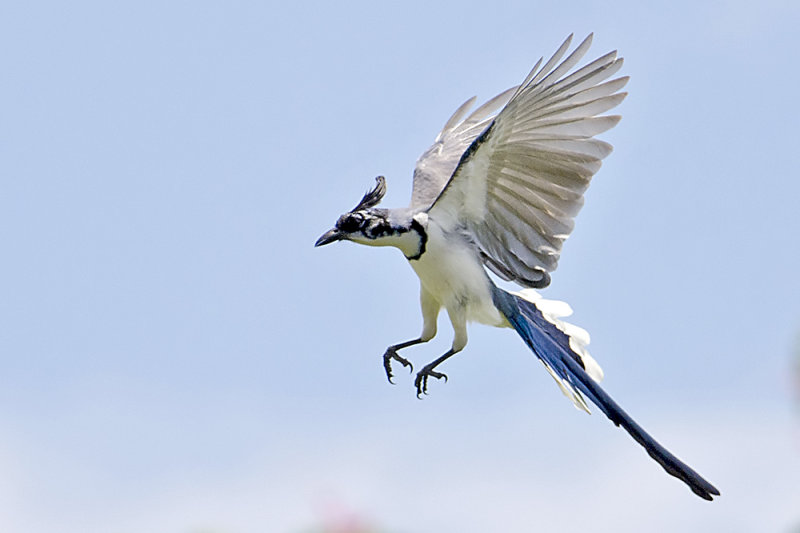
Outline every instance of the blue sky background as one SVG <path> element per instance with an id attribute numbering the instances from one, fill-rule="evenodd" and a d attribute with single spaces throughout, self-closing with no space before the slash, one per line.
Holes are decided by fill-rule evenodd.
<path id="1" fill-rule="evenodd" d="M 3 2 L 0 12 L 0 530 L 20 532 L 301 532 L 320 524 L 356 520 L 386 532 L 661 531 L 792 531 L 800 526 L 800 430 L 795 362 L 800 336 L 800 183 L 796 170 L 799 5 L 790 1 L 669 2 L 658 8 L 639 2 L 248 3 L 244 2 Z M 568 301 L 576 311 L 571 320 L 592 332 L 592 353 L 606 371 L 605 387 L 640 423 L 723 491 L 716 503 L 703 502 L 654 464 L 630 438 L 597 413 L 590 417 L 575 410 L 512 331 L 473 326 L 467 350 L 445 366 L 450 382 L 433 384 L 425 401 L 416 400 L 411 377 L 398 372 L 397 386 L 386 384 L 379 358 L 388 344 L 415 337 L 420 327 L 416 277 L 397 251 L 344 244 L 314 250 L 313 241 L 358 200 L 379 173 L 388 176 L 387 206 L 407 203 L 413 164 L 457 105 L 474 94 L 483 100 L 520 81 L 540 55 L 550 55 L 570 31 L 580 37 L 594 30 L 593 57 L 618 48 L 631 78 L 621 124 L 603 137 L 616 147 L 594 182 L 546 297 Z M 439 339 L 407 352 L 418 367 L 448 349 L 451 333 L 444 317 Z"/>

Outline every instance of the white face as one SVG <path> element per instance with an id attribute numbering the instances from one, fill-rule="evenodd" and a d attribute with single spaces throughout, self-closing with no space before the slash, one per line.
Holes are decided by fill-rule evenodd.
<path id="1" fill-rule="evenodd" d="M 370 246 L 392 246 L 400 249 L 408 257 L 412 257 L 418 253 L 420 246 L 421 238 L 419 234 L 408 227 L 394 226 L 388 221 L 384 210 L 374 210 L 370 209 L 346 213 L 339 218 L 333 231 L 338 232 L 339 238 Z"/>
<path id="2" fill-rule="evenodd" d="M 361 210 L 347 213 L 341 216 L 337 221 L 335 229 L 340 232 L 344 238 L 361 244 L 376 245 L 386 245 L 387 243 L 381 242 L 397 233 L 397 229 L 392 227 L 383 213 L 369 210 Z"/>

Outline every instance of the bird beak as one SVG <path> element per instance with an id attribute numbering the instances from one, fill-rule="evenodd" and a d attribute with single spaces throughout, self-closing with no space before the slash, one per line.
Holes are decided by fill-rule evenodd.
<path id="1" fill-rule="evenodd" d="M 345 238 L 345 235 L 334 228 L 325 233 L 316 241 L 315 246 L 316 247 L 328 244 Z"/>

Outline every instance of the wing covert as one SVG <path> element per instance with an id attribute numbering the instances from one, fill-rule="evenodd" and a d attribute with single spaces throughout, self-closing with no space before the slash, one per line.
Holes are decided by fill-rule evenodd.
<path id="1" fill-rule="evenodd" d="M 508 102 L 517 87 L 515 86 L 494 97 L 473 111 L 465 120 L 461 120 L 477 99 L 472 97 L 461 105 L 448 120 L 432 144 L 419 158 L 415 167 L 410 208 L 428 209 L 441 192 L 452 175 L 463 153 L 475 139 L 493 120 L 498 110 Z"/>
<path id="2" fill-rule="evenodd" d="M 629 79 L 625 76 L 608 81 L 622 66 L 623 60 L 611 52 L 570 73 L 589 49 L 591 34 L 562 61 L 571 41 L 571 35 L 541 69 L 541 59 L 500 112 L 477 133 L 458 161 L 449 180 L 429 209 L 429 216 L 447 228 L 466 227 L 478 242 L 485 265 L 503 279 L 515 281 L 525 286 L 542 287 L 549 284 L 549 273 L 556 269 L 563 243 L 572 231 L 575 217 L 583 204 L 583 195 L 602 161 L 612 150 L 611 144 L 593 138 L 618 124 L 619 116 L 601 115 L 619 104 L 627 94 L 620 92 Z M 458 131 L 460 124 L 449 131 Z"/>

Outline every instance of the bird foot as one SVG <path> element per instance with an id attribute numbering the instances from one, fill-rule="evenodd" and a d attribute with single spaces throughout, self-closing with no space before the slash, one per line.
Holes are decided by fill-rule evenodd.
<path id="1" fill-rule="evenodd" d="M 418 373 L 415 380 L 415 384 L 417 391 L 417 397 L 421 399 L 422 394 L 428 395 L 427 390 L 428 378 L 431 377 L 438 379 L 444 379 L 447 383 L 447 376 L 443 373 L 434 371 L 433 369 L 435 365 L 431 364 L 428 364 Z"/>
<path id="2" fill-rule="evenodd" d="M 403 365 L 403 367 L 409 367 L 412 374 L 413 372 L 413 366 L 410 361 L 404 358 L 398 354 L 394 347 L 388 347 L 383 356 L 383 364 L 387 378 L 390 383 L 394 384 L 391 364 L 391 360 L 393 359 Z"/>

